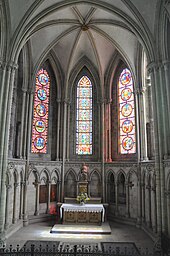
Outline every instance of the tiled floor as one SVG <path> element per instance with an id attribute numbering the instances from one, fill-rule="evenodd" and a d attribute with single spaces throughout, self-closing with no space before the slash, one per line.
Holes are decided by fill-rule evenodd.
<path id="1" fill-rule="evenodd" d="M 56 241 L 71 243 L 88 243 L 113 242 L 134 242 L 137 247 L 145 248 L 147 247 L 150 251 L 153 246 L 153 242 L 144 231 L 133 226 L 111 222 L 110 221 L 110 226 L 112 231 L 111 235 L 81 234 L 51 234 L 50 231 L 52 227 L 52 224 L 43 222 L 41 223 L 31 224 L 27 227 L 22 228 L 7 239 L 7 245 L 11 244 L 15 247 L 18 243 L 22 247 L 27 240 Z"/>

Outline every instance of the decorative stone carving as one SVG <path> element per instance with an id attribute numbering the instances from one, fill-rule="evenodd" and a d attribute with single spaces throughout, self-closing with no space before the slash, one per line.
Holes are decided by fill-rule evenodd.
<path id="1" fill-rule="evenodd" d="M 8 165 L 8 169 L 14 169 L 15 168 L 15 164 L 13 162 L 9 162 Z"/>
<path id="2" fill-rule="evenodd" d="M 87 181 L 87 180 L 88 176 L 87 178 L 88 174 L 88 168 L 85 164 L 84 162 L 81 169 L 80 178 L 79 177 L 80 181 Z"/>

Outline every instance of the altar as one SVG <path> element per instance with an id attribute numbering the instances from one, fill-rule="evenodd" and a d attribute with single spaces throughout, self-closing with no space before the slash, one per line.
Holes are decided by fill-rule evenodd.
<path id="1" fill-rule="evenodd" d="M 104 223 L 105 210 L 103 205 L 101 204 L 86 204 L 82 205 L 78 204 L 69 204 L 63 203 L 60 208 L 60 217 L 63 218 L 63 224 L 74 224 L 72 223 L 79 224 L 100 224 L 100 226 L 103 221 Z"/>

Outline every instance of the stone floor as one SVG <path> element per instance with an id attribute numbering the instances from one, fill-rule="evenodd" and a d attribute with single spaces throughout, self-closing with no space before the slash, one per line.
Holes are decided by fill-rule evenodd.
<path id="1" fill-rule="evenodd" d="M 153 247 L 153 242 L 149 236 L 142 230 L 130 225 L 111 222 L 109 223 L 112 231 L 111 235 L 85 234 L 57 234 L 49 233 L 53 225 L 52 223 L 41 222 L 43 223 L 30 224 L 29 226 L 22 228 L 12 235 L 7 239 L 7 245 L 11 244 L 15 247 L 18 243 L 22 247 L 26 241 L 30 240 L 49 241 L 59 241 L 65 243 L 65 242 L 70 243 L 84 243 L 88 243 L 113 242 L 134 242 L 138 248 L 148 248 L 150 252 Z"/>

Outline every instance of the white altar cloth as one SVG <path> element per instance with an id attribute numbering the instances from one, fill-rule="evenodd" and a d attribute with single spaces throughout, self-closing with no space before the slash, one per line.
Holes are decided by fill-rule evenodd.
<path id="1" fill-rule="evenodd" d="M 102 222 L 104 222 L 104 218 L 105 210 L 102 204 L 86 204 L 82 205 L 76 204 L 69 204 L 63 203 L 60 208 L 60 216 L 62 219 L 62 208 L 64 211 L 83 212 L 81 211 L 88 212 L 102 212 Z"/>

